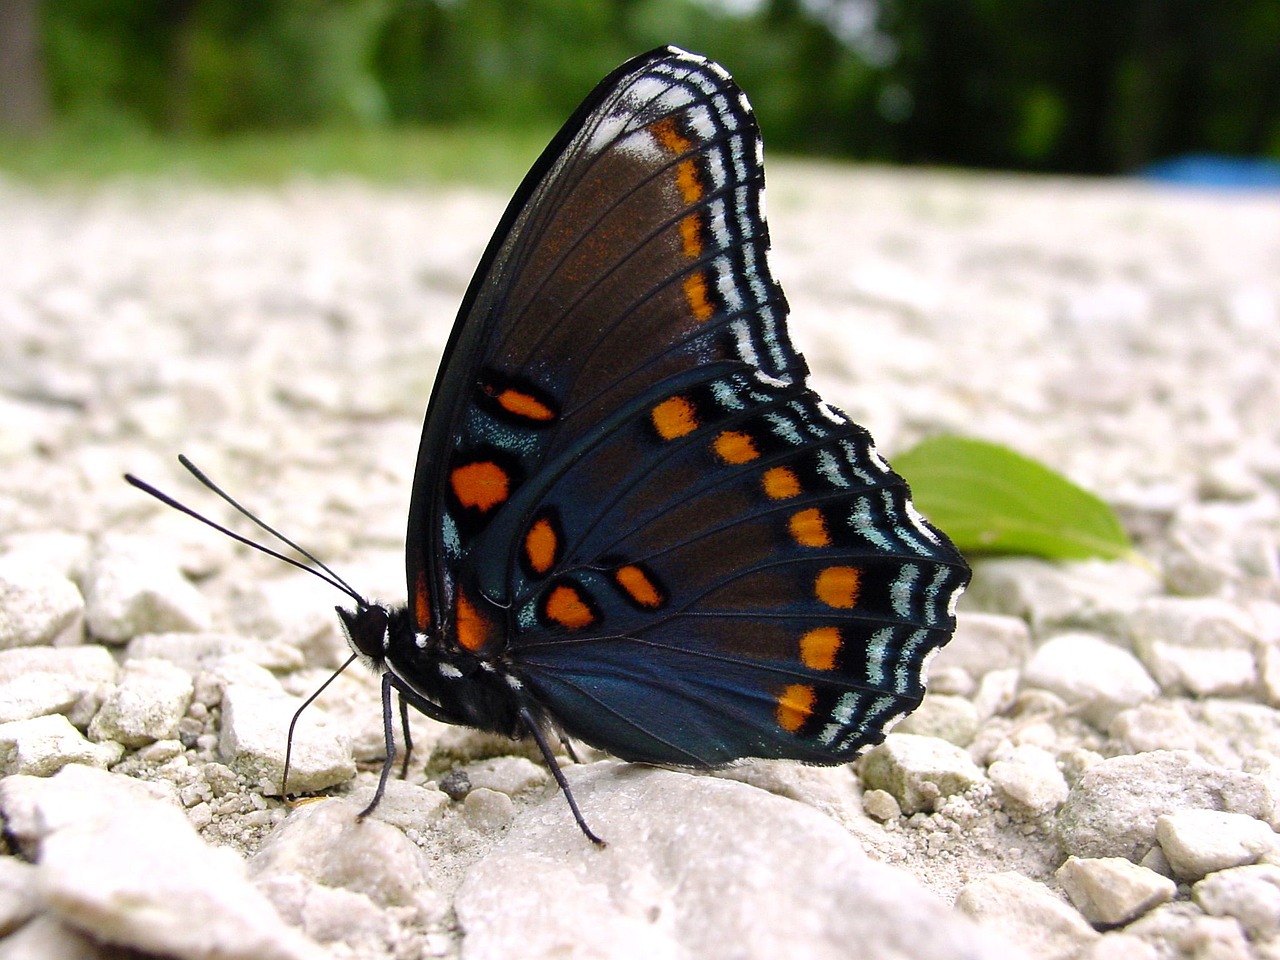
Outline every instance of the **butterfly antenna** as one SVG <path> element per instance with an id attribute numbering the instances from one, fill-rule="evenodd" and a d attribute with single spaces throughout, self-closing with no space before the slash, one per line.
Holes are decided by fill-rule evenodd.
<path id="1" fill-rule="evenodd" d="M 124 474 L 126 482 L 171 507 L 207 525 L 225 535 L 258 551 L 308 572 L 348 595 L 362 608 L 367 606 L 367 601 L 334 571 L 308 551 L 264 522 L 229 495 L 182 454 L 178 460 L 196 479 L 260 528 L 264 530 L 297 552 L 314 566 L 299 561 L 287 555 L 235 532 L 182 503 L 132 474 Z"/>
<path id="2" fill-rule="evenodd" d="M 286 741 L 286 750 L 280 787 L 281 795 L 286 803 L 290 803 L 288 791 L 288 779 L 291 766 L 292 746 L 296 726 L 303 712 L 323 693 L 326 688 L 359 657 L 353 653 L 324 683 L 307 698 L 292 716 L 288 729 Z"/>

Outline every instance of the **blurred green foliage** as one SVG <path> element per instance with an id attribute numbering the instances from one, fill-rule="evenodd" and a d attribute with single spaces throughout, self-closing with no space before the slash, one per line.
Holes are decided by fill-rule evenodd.
<path id="1" fill-rule="evenodd" d="M 387 127 L 461 125 L 547 131 L 563 120 L 596 80 L 628 56 L 668 41 L 710 55 L 726 65 L 750 94 L 771 148 L 882 161 L 1094 173 L 1131 169 L 1162 156 L 1193 151 L 1280 156 L 1280 8 L 1276 0 L 304 0 L 0 0 L 0 7 L 35 8 L 47 124 L 56 136 L 223 137 L 257 131 L 382 129 Z"/>

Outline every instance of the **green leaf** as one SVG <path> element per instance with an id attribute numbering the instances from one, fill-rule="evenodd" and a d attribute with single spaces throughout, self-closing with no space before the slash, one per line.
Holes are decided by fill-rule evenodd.
<path id="1" fill-rule="evenodd" d="M 894 459 L 894 469 L 908 480 L 916 506 L 950 537 L 964 554 L 1022 554 L 1060 560 L 1096 558 L 1135 560 L 1134 548 L 1113 510 L 1099 498 L 1046 467 L 999 444 L 954 436 L 941 436 L 924 441 Z"/>

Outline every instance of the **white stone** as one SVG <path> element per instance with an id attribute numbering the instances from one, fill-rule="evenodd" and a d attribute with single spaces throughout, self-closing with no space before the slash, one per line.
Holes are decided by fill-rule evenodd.
<path id="1" fill-rule="evenodd" d="M 1156 843 L 1156 822 L 1162 815 L 1176 811 L 1217 807 L 1254 817 L 1269 817 L 1276 802 L 1266 783 L 1257 776 L 1208 764 L 1192 754 L 1178 751 L 1155 751 L 1138 755 L 1113 757 L 1094 763 L 1084 771 L 1056 816 L 1055 827 L 1064 853 L 1086 858 L 1119 856 L 1139 863 Z"/>
<path id="2" fill-rule="evenodd" d="M 1186 880 L 1197 880 L 1216 871 L 1253 863 L 1264 854 L 1278 848 L 1277 834 L 1266 823 L 1245 814 L 1208 809 L 1185 809 L 1161 816 L 1157 819 L 1156 834 L 1161 847 L 1176 877 Z"/>
<path id="3" fill-rule="evenodd" d="M 1179 951 L 1172 956 L 1209 960 L 1260 960 L 1259 953 L 1252 947 L 1243 928 L 1235 918 L 1206 916 L 1190 904 L 1186 904 L 1194 913 L 1177 917 L 1163 927 L 1148 923 L 1148 918 L 1164 920 L 1160 913 L 1180 906 L 1174 902 L 1140 919 L 1128 929 L 1163 948 L 1161 960 L 1170 955 L 1170 948 Z"/>
<path id="4" fill-rule="evenodd" d="M 862 819 L 862 810 L 858 797 L 862 787 L 851 764 L 823 767 L 795 763 L 791 761 L 754 759 L 711 772 L 710 775 L 737 780 L 786 798 L 799 801 L 820 810 L 837 821 L 846 825 Z"/>
<path id="5" fill-rule="evenodd" d="M 1090 722 L 1104 731 L 1117 712 L 1153 699 L 1159 694 L 1159 688 L 1138 659 L 1127 651 L 1094 634 L 1074 632 L 1057 635 L 1044 642 L 1035 652 L 1027 664 L 1023 678 L 1024 684 L 1053 692 L 1079 711 Z"/>
<path id="6" fill-rule="evenodd" d="M 1177 891 L 1173 880 L 1122 858 L 1069 858 L 1056 872 L 1056 877 L 1073 904 L 1091 924 L 1108 927 L 1126 924 L 1157 905 L 1171 900 Z"/>
<path id="7" fill-rule="evenodd" d="M 6 937 L 40 911 L 42 903 L 34 887 L 35 867 L 12 856 L 0 857 L 0 937 Z"/>
<path id="8" fill-rule="evenodd" d="M 521 814 L 488 854 L 468 870 L 454 901 L 469 960 L 577 958 L 664 958 L 734 956 L 743 960 L 775 960 L 779 957 L 842 957 L 855 945 L 861 960 L 949 960 L 958 956 L 1008 960 L 1021 956 L 1016 948 L 972 926 L 901 871 L 869 860 L 848 832 L 809 807 L 730 780 L 607 761 L 565 769 L 588 822 L 610 845 L 602 851 L 583 838 L 560 795 Z"/>
<path id="9" fill-rule="evenodd" d="M 1021 670 L 1007 669 L 1005 670 L 994 670 L 984 675 L 973 698 L 975 711 L 980 721 L 985 721 L 1009 709 L 1016 701 L 1018 686 L 1021 679 Z"/>
<path id="10" fill-rule="evenodd" d="M 1075 960 L 1162 960 L 1156 948 L 1146 941 L 1121 931 L 1105 934 L 1084 950 Z"/>
<path id="11" fill-rule="evenodd" d="M 91 553 L 91 539 L 85 535 L 63 531 L 45 530 L 34 532 L 13 534 L 6 538 L 6 555 L 24 564 L 34 567 L 52 568 L 74 583 L 82 577 Z"/>
<path id="12" fill-rule="evenodd" d="M 225 763 L 269 795 L 279 795 L 284 788 L 291 794 L 315 792 L 351 779 L 356 771 L 350 740 L 327 720 L 322 710 L 313 704 L 303 712 L 294 731 L 287 788 L 281 785 L 290 721 L 303 701 L 244 684 L 229 684 L 222 696 L 222 724 L 217 753 Z"/>
<path id="13" fill-rule="evenodd" d="M 1166 643 L 1159 640 L 1149 640 L 1138 646 L 1141 656 L 1165 691 L 1177 694 L 1183 692 L 1196 696 L 1235 696 L 1250 693 L 1259 682 L 1258 665 L 1254 652 L 1248 649 L 1230 648 L 1185 647 Z"/>
<path id="14" fill-rule="evenodd" d="M 206 631 L 211 626 L 211 615 L 207 602 L 194 586 L 184 578 L 176 565 L 166 560 L 164 544 L 140 538 L 115 537 L 99 546 L 86 573 L 85 588 L 86 622 L 92 637 L 110 643 L 123 643 L 140 634 L 179 631 Z"/>
<path id="15" fill-rule="evenodd" d="M 163 802 L 141 800 L 112 810 L 109 816 L 87 816 L 63 825 L 43 838 L 38 866 L 38 889 L 51 910 L 64 922 L 100 940 L 146 952 L 188 960 L 320 960 L 324 955 L 317 946 L 282 922 L 266 898 L 245 879 L 242 861 L 228 849 L 205 846 L 180 810 Z"/>
<path id="16" fill-rule="evenodd" d="M 976 573 L 967 598 L 980 610 L 1019 617 L 1030 621 L 1033 632 L 1040 633 L 1053 629 L 1078 628 L 1110 633 L 1124 626 L 1135 607 L 1158 589 L 1158 583 L 1151 574 L 1130 563 L 1093 561 L 1065 564 L 1030 558 L 1013 557 L 981 560 L 974 565 Z"/>
<path id="17" fill-rule="evenodd" d="M 469 825 L 483 833 L 493 833 L 505 827 L 512 821 L 516 812 L 514 803 L 509 795 L 488 788 L 480 787 L 471 790 L 463 800 L 463 815 Z"/>
<path id="18" fill-rule="evenodd" d="M 82 691 L 75 679 L 48 673 L 37 673 L 0 681 L 0 723 L 29 719 L 53 713 L 71 714 L 80 699 Z"/>
<path id="19" fill-rule="evenodd" d="M 283 919 L 291 925 L 300 928 L 313 939 L 322 943 L 342 943 L 357 957 L 379 957 L 387 954 L 399 935 L 396 922 L 391 913 L 382 909 L 366 896 L 346 889 L 329 887 L 295 874 L 284 874 L 257 881 L 257 885 L 270 899 Z"/>
<path id="20" fill-rule="evenodd" d="M 1160 597 L 1147 600 L 1134 614 L 1129 624 L 1135 651 L 1164 690 L 1173 693 L 1185 691 L 1198 696 L 1235 695 L 1251 690 L 1257 683 L 1258 670 L 1255 653 L 1259 641 L 1254 621 L 1241 609 L 1227 601 L 1211 598 Z"/>
<path id="21" fill-rule="evenodd" d="M 1260 679 L 1266 702 L 1273 707 L 1280 707 L 1280 644 L 1272 643 L 1263 648 L 1259 662 Z"/>
<path id="22" fill-rule="evenodd" d="M 926 695 L 920 706 L 894 727 L 895 732 L 939 738 L 960 747 L 966 747 L 972 742 L 978 728 L 979 720 L 977 710 L 971 701 L 963 697 L 930 693 Z"/>
<path id="23" fill-rule="evenodd" d="M 69 764 L 78 763 L 104 768 L 120 759 L 123 750 L 119 743 L 91 743 L 61 714 L 50 714 L 29 719 L 0 724 L 0 775 L 22 774 L 48 776 Z"/>
<path id="24" fill-rule="evenodd" d="M 1072 960 L 1084 949 L 1098 939 L 1098 934 L 1079 913 L 1052 893 L 1047 887 L 1016 873 L 1007 872 L 993 874 L 966 884 L 956 899 L 956 908 L 986 928 L 995 930 L 1012 942 L 1020 945 L 1039 960 Z"/>
<path id="25" fill-rule="evenodd" d="M 84 601 L 74 583 L 52 566 L 36 562 L 17 554 L 0 555 L 0 649 L 28 646 L 46 645 L 77 632 L 84 609 Z"/>
<path id="26" fill-rule="evenodd" d="M 401 831 L 372 817 L 359 822 L 355 817 L 360 808 L 344 800 L 330 799 L 300 805 L 277 827 L 250 861 L 251 872 L 259 881 L 292 873 L 322 884 L 363 894 L 382 907 L 411 904 L 419 887 L 430 883 L 431 873 L 423 854 Z"/>
<path id="27" fill-rule="evenodd" d="M 866 791 L 863 796 L 863 806 L 866 813 L 870 816 L 883 822 L 895 819 L 901 815 L 902 811 L 895 797 L 885 790 L 872 789 Z"/>
<path id="28" fill-rule="evenodd" d="M 111 960 L 119 953 L 68 927 L 49 915 L 41 915 L 34 918 L 17 930 L 0 940 L 0 960 L 88 960 Z"/>
<path id="29" fill-rule="evenodd" d="M 1006 752 L 988 766 L 987 775 L 1000 792 L 1016 806 L 1034 815 L 1042 815 L 1052 811 L 1067 799 L 1069 786 L 1053 755 L 1046 750 L 1032 745 L 1020 745 Z"/>
<path id="30" fill-rule="evenodd" d="M 1216 916 L 1230 916 L 1238 921 L 1252 940 L 1264 940 L 1280 936 L 1280 866 L 1273 864 L 1255 864 L 1224 869 L 1209 875 L 1195 884 L 1193 890 L 1194 899 L 1206 913 Z"/>
<path id="31" fill-rule="evenodd" d="M 872 789 L 884 789 L 893 795 L 905 813 L 933 810 L 942 798 L 963 792 L 984 781 L 983 773 L 963 749 L 937 738 L 894 733 L 888 735 L 883 743 L 871 749 L 859 762 L 859 773 L 865 785 Z"/>
<path id="32" fill-rule="evenodd" d="M 209 632 L 197 633 L 160 633 L 139 635 L 129 641 L 126 651 L 127 659 L 156 658 L 167 660 L 193 673 L 225 657 L 241 657 L 270 671 L 286 672 L 301 669 L 305 664 L 301 652 L 295 647 L 275 639 L 265 640 L 250 636 Z"/>
<path id="33" fill-rule="evenodd" d="M 119 669 L 110 652 L 100 645 L 90 644 L 65 647 L 26 647 L 0 651 L 0 716 L 5 721 L 30 718 L 53 712 L 66 713 L 73 725 L 84 728 L 88 724 L 117 680 Z"/>
<path id="34" fill-rule="evenodd" d="M 63 827 L 88 818 L 108 819 L 117 810 L 155 801 L 178 806 L 176 789 L 166 781 L 144 781 L 81 764 L 68 764 L 51 777 L 24 775 L 10 776 L 0 780 L 0 812 L 3 816 L 8 835 L 16 841 L 22 854 L 32 860 L 38 859 L 41 843 L 48 834 Z"/>
<path id="35" fill-rule="evenodd" d="M 497 757 L 483 760 L 468 764 L 460 769 L 465 773 L 473 789 L 486 788 L 512 796 L 527 790 L 545 786 L 551 778 L 545 766 L 535 763 L 526 757 Z"/>
<path id="36" fill-rule="evenodd" d="M 422 786 L 392 777 L 387 781 L 382 799 L 369 816 L 404 830 L 413 829 L 420 830 L 439 819 L 449 804 L 449 796 L 432 786 Z M 377 775 L 368 776 L 368 782 L 351 790 L 346 798 L 359 810 L 365 809 L 372 800 L 377 782 Z"/>
<path id="37" fill-rule="evenodd" d="M 193 680 L 187 671 L 159 658 L 126 661 L 119 685 L 108 696 L 88 727 L 89 736 L 96 740 L 114 740 L 128 747 L 139 747 L 157 740 L 178 738 L 178 726 L 192 700 Z"/>
<path id="38" fill-rule="evenodd" d="M 940 650 L 930 662 L 930 674 L 959 667 L 976 680 L 993 670 L 1021 669 L 1031 652 L 1030 632 L 1025 620 L 1012 616 L 962 611 L 958 614 L 955 633 L 949 643 Z"/>

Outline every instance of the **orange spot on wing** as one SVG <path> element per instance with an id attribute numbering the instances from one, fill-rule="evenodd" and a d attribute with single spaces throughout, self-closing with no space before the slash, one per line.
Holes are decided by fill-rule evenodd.
<path id="1" fill-rule="evenodd" d="M 717 436 L 713 442 L 713 447 L 717 455 L 727 463 L 736 464 L 746 463 L 758 457 L 759 453 L 752 438 L 749 434 L 738 431 L 724 431 Z"/>
<path id="2" fill-rule="evenodd" d="M 525 538 L 525 553 L 529 565 L 535 572 L 542 574 L 551 569 L 557 557 L 560 545 L 560 539 L 549 518 L 541 517 L 531 526 Z"/>
<path id="3" fill-rule="evenodd" d="M 688 159 L 678 162 L 676 169 L 676 180 L 682 196 L 686 203 L 693 204 L 702 199 L 704 190 L 697 166 L 693 159 Z"/>
<path id="4" fill-rule="evenodd" d="M 595 615 L 575 587 L 562 584 L 555 587 L 547 597 L 544 608 L 545 614 L 548 618 L 559 625 L 571 630 L 580 629 L 591 624 L 595 619 Z"/>
<path id="5" fill-rule="evenodd" d="M 508 412 L 523 418 L 540 422 L 548 422 L 555 419 L 556 414 L 554 410 L 545 403 L 530 394 L 509 388 L 501 391 L 496 398 L 499 405 Z"/>
<path id="6" fill-rule="evenodd" d="M 711 318 L 715 311 L 708 297 L 708 290 L 705 275 L 699 270 L 686 276 L 682 284 L 686 300 L 696 319 L 700 321 L 705 321 Z"/>
<path id="7" fill-rule="evenodd" d="M 684 397 L 673 396 L 655 406 L 651 412 L 651 419 L 660 436 L 666 440 L 678 438 L 694 431 L 698 426 L 696 411 L 692 403 Z"/>
<path id="8" fill-rule="evenodd" d="M 810 630 L 802 636 L 800 643 L 801 662 L 811 669 L 826 671 L 835 669 L 837 656 L 842 645 L 842 640 L 839 630 L 834 627 L 821 627 Z"/>
<path id="9" fill-rule="evenodd" d="M 702 221 L 699 214 L 693 212 L 680 220 L 680 230 L 683 253 L 691 259 L 696 259 L 702 254 L 704 246 L 702 236 Z"/>
<path id="10" fill-rule="evenodd" d="M 462 648 L 474 653 L 481 651 L 487 644 L 492 633 L 492 625 L 476 608 L 461 591 L 458 595 L 455 611 L 457 639 Z"/>
<path id="11" fill-rule="evenodd" d="M 506 501 L 510 494 L 510 478 L 504 469 L 490 461 L 479 461 L 454 468 L 450 475 L 452 489 L 459 502 L 465 507 L 478 509 L 484 513 Z"/>
<path id="12" fill-rule="evenodd" d="M 620 567 L 614 574 L 615 580 L 631 599 L 641 606 L 648 608 L 658 608 L 664 601 L 664 596 L 644 570 L 634 564 Z"/>
<path id="13" fill-rule="evenodd" d="M 661 146 L 673 153 L 683 153 L 692 146 L 692 142 L 678 130 L 674 118 L 666 117 L 650 125 L 649 130 Z"/>
<path id="14" fill-rule="evenodd" d="M 812 686 L 797 684 L 793 684 L 786 687 L 777 698 L 776 718 L 779 725 L 788 732 L 796 732 L 812 714 L 816 701 L 816 694 Z"/>
<path id="15" fill-rule="evenodd" d="M 815 582 L 815 592 L 818 599 L 829 606 L 839 609 L 852 609 L 858 601 L 860 588 L 861 572 L 858 568 L 846 566 L 837 566 L 824 569 L 818 575 Z"/>
<path id="16" fill-rule="evenodd" d="M 797 543 L 803 546 L 816 547 L 824 547 L 830 545 L 830 537 L 821 511 L 816 508 L 809 508 L 796 513 L 790 518 L 789 525 L 790 533 Z"/>
<path id="17" fill-rule="evenodd" d="M 798 495 L 801 491 L 801 487 L 798 477 L 792 469 L 787 467 L 774 467 L 769 469 L 764 473 L 762 482 L 765 493 L 771 499 L 787 499 Z"/>

